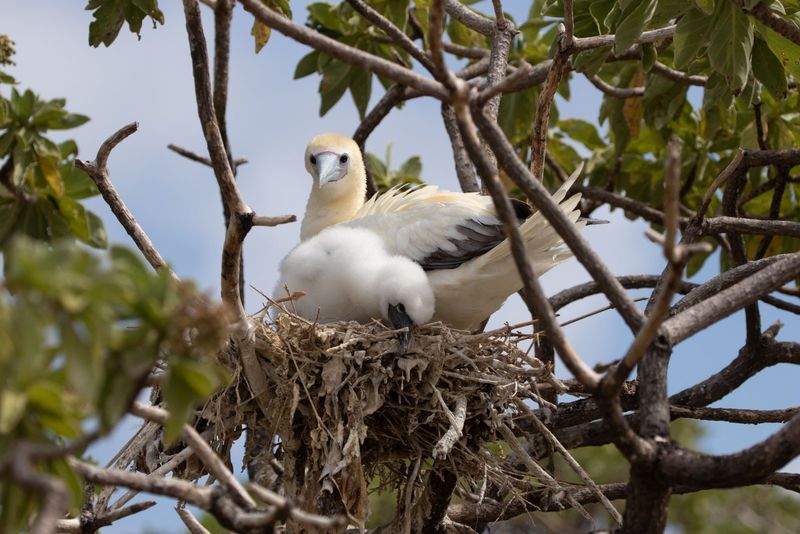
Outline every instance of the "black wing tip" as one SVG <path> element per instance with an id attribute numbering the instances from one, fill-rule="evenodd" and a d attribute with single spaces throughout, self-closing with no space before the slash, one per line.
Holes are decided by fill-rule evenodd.
<path id="1" fill-rule="evenodd" d="M 588 217 L 579 217 L 577 222 L 585 222 L 587 226 L 593 225 L 610 224 L 610 221 L 601 219 L 596 219 Z"/>

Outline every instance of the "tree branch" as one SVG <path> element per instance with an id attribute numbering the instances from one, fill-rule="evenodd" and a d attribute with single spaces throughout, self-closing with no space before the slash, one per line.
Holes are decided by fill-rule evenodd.
<path id="1" fill-rule="evenodd" d="M 155 270 L 166 268 L 173 278 L 177 279 L 175 273 L 168 267 L 150 239 L 138 223 L 110 181 L 107 166 L 107 161 L 111 152 L 119 143 L 138 130 L 138 123 L 134 122 L 123 127 L 106 140 L 99 149 L 94 161 L 86 162 L 76 159 L 75 165 L 86 173 L 94 181 L 104 200 L 146 259 Z"/>
<path id="2" fill-rule="evenodd" d="M 441 84 L 420 75 L 409 69 L 342 43 L 304 26 L 299 25 L 268 8 L 258 0 L 239 0 L 246 10 L 263 23 L 300 43 L 310 46 L 346 63 L 354 65 L 393 80 L 402 85 L 414 87 L 422 94 L 436 97 L 441 100 L 445 99 L 447 93 Z"/>

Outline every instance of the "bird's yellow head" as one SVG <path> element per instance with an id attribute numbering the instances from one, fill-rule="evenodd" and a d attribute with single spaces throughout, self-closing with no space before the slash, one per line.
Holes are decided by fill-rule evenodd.
<path id="1" fill-rule="evenodd" d="M 366 177 L 363 158 L 358 145 L 349 137 L 337 134 L 328 133 L 315 136 L 307 146 L 305 154 L 305 167 L 314 180 L 314 188 L 337 197 L 343 194 L 353 194 L 357 191 L 364 191 Z"/>
<path id="2" fill-rule="evenodd" d="M 349 137 L 337 134 L 322 134 L 312 138 L 305 151 L 305 167 L 314 180 L 301 228 L 301 239 L 305 240 L 331 225 L 346 221 L 353 217 L 365 201 L 366 189 L 366 172 L 363 157 L 357 144 Z"/>

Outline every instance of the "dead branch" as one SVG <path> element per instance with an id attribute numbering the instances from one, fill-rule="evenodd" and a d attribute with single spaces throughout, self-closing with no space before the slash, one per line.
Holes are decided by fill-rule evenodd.
<path id="1" fill-rule="evenodd" d="M 156 270 L 166 268 L 173 278 L 177 278 L 173 271 L 168 267 L 150 239 L 135 219 L 109 180 L 109 173 L 107 167 L 107 161 L 111 152 L 119 143 L 138 130 L 138 123 L 134 122 L 123 127 L 102 143 L 94 161 L 90 162 L 76 159 L 74 164 L 89 175 L 97 186 L 104 200 L 152 267 Z"/>

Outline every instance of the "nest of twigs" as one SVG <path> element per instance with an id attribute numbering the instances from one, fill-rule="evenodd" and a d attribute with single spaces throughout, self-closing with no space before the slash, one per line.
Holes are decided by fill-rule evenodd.
<path id="1" fill-rule="evenodd" d="M 507 441 L 524 402 L 541 402 L 542 391 L 562 388 L 545 364 L 526 353 L 535 340 L 534 334 L 522 334 L 507 328 L 481 334 L 454 330 L 437 323 L 415 329 L 408 353 L 398 356 L 397 332 L 377 323 L 366 325 L 350 322 L 315 324 L 286 312 L 273 321 L 264 316 L 256 331 L 256 350 L 271 387 L 266 423 L 270 435 L 261 437 L 279 443 L 276 454 L 282 464 L 284 491 L 308 503 L 316 502 L 319 513 L 344 513 L 361 524 L 368 514 L 368 485 L 397 491 L 399 508 L 414 506 L 420 494 L 413 481 L 424 480 L 432 471 L 445 469 L 458 476 L 461 492 L 478 493 L 490 482 L 501 488 L 531 489 L 531 472 L 517 474 L 502 458 L 509 445 L 499 446 L 493 442 Z M 303 473 L 304 480 L 293 480 L 289 473 Z M 324 493 L 330 504 L 319 505 Z"/>

